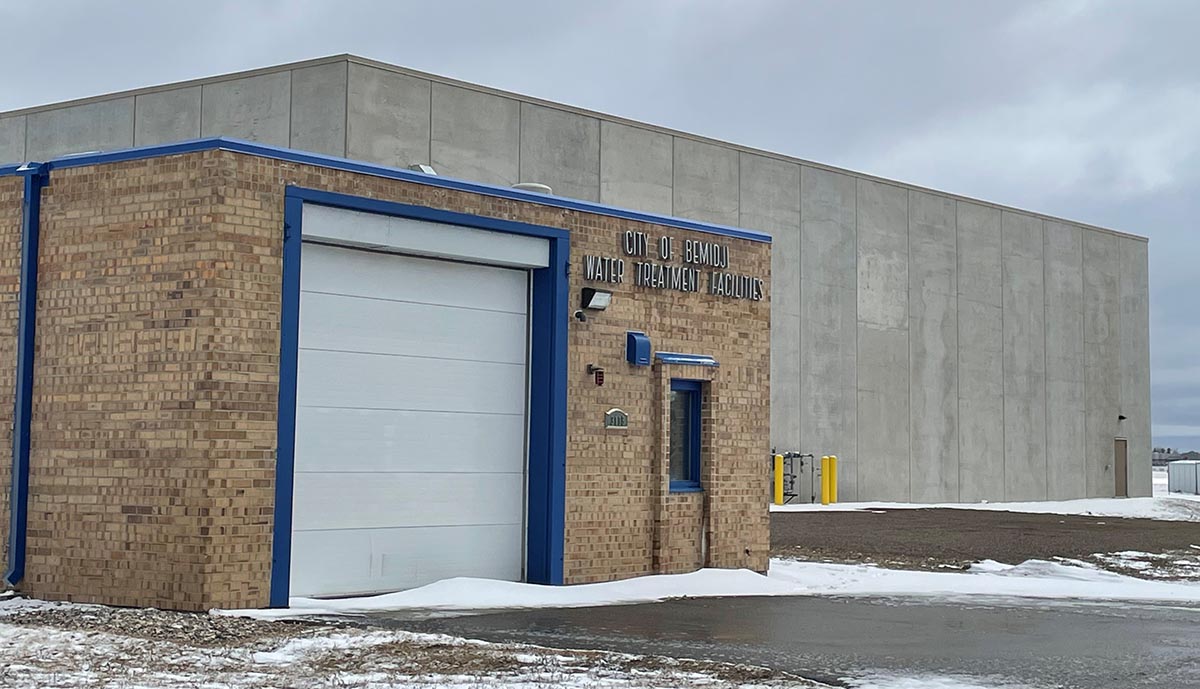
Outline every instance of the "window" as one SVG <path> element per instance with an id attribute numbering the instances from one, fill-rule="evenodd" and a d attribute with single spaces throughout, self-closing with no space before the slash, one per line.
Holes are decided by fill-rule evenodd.
<path id="1" fill-rule="evenodd" d="M 701 422 L 702 384 L 698 381 L 676 379 L 671 381 L 670 401 L 669 457 L 670 491 L 675 492 L 701 491 Z"/>

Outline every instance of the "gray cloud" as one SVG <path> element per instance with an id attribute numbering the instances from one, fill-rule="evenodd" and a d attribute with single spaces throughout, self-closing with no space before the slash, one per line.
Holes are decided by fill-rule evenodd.
<path id="1" fill-rule="evenodd" d="M 1009 2 L 810 0 L 556 2 L 397 2 L 390 0 L 213 0 L 203 3 L 108 0 L 0 4 L 0 23 L 20 38 L 0 74 L 1 110 L 347 51 L 432 72 L 1150 236 L 1153 394 L 1156 445 L 1200 446 L 1200 362 L 1193 353 L 1200 338 L 1200 319 L 1189 292 L 1200 243 L 1194 222 L 1200 213 L 1200 45 L 1194 40 L 1200 5 L 1189 0 Z"/>

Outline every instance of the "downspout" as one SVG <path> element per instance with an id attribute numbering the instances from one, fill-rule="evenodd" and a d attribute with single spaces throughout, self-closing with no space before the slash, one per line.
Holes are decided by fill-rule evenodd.
<path id="1" fill-rule="evenodd" d="M 22 214 L 22 237 L 15 393 L 14 397 L 9 535 L 9 565 L 3 582 L 10 587 L 16 586 L 23 578 L 25 570 L 32 397 L 40 223 L 40 211 L 42 190 L 49 182 L 49 165 L 45 163 L 26 163 L 16 171 L 24 177 L 24 188 Z"/>

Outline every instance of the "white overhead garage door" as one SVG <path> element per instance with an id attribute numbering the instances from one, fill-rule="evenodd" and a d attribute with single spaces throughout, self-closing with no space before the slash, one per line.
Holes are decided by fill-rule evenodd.
<path id="1" fill-rule="evenodd" d="M 400 590 L 456 575 L 522 580 L 524 555 L 529 274 L 522 270 L 305 243 L 302 249 L 296 424 L 291 596 L 334 596 Z"/>

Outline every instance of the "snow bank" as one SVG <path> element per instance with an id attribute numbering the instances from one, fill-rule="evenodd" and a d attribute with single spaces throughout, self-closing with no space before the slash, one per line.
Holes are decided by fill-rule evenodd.
<path id="1" fill-rule="evenodd" d="M 339 599 L 292 598 L 288 610 L 212 611 L 216 614 L 234 614 L 276 619 L 302 615 L 356 614 L 385 611 L 415 610 L 467 610 L 551 607 L 580 607 L 655 602 L 671 598 L 740 596 L 789 595 L 796 593 L 790 585 L 747 570 L 703 569 L 692 573 L 673 575 L 656 575 L 603 583 L 568 586 L 551 586 L 471 578 L 454 578 L 440 581 L 415 589 L 377 596 Z"/>
<path id="2" fill-rule="evenodd" d="M 943 503 L 929 504 L 882 502 L 851 502 L 828 505 L 814 504 L 795 504 L 770 507 L 772 512 L 849 511 L 864 511 L 893 509 L 925 509 L 934 508 L 980 510 L 1107 517 L 1141 518 L 1170 521 L 1200 521 L 1200 497 L 1172 493 L 1170 497 L 1118 498 L 1099 498 L 1058 501 L 973 503 Z"/>
<path id="3" fill-rule="evenodd" d="M 774 596 L 795 595 L 938 597 L 985 596 L 1106 600 L 1193 602 L 1200 600 L 1200 583 L 1149 581 L 1108 572 L 1082 561 L 1070 565 L 1033 559 L 1016 566 L 986 560 L 965 572 L 930 572 L 886 569 L 870 565 L 830 564 L 772 559 L 768 577 L 744 570 L 707 569 L 687 574 L 650 576 L 614 582 L 573 586 L 548 586 L 465 578 L 448 579 L 416 589 L 378 596 L 330 600 L 293 598 L 288 610 L 214 610 L 212 614 L 237 615 L 271 619 L 317 615 L 358 614 L 412 610 L 477 610 L 511 608 L 582 607 L 653 602 L 682 597 Z"/>

